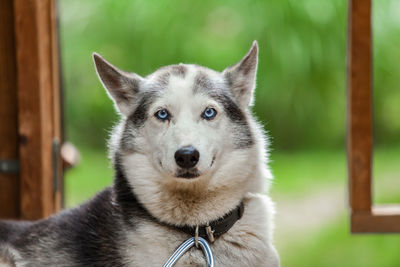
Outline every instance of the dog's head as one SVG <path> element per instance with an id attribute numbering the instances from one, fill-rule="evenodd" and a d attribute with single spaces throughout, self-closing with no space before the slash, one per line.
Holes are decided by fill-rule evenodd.
<path id="1" fill-rule="evenodd" d="M 192 190 L 216 192 L 221 189 L 235 191 L 236 187 L 246 190 L 251 182 L 248 177 L 263 161 L 263 140 L 259 130 L 249 111 L 252 101 L 256 75 L 258 56 L 258 47 L 255 41 L 250 50 L 240 62 L 220 72 L 196 65 L 181 64 L 164 67 L 145 77 L 122 71 L 110 64 L 97 54 L 93 54 L 98 75 L 109 95 L 114 101 L 116 108 L 122 116 L 122 121 L 112 136 L 112 154 L 118 154 L 118 159 L 113 159 L 120 161 L 135 193 L 141 198 L 152 197 L 159 192 Z M 145 205 L 149 201 L 141 199 Z"/>

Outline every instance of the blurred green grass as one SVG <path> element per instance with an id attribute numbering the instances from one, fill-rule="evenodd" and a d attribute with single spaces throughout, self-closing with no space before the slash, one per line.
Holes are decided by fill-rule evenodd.
<path id="1" fill-rule="evenodd" d="M 345 151 L 344 150 L 303 150 L 291 152 L 287 152 L 271 151 L 271 161 L 270 166 L 275 177 L 273 183 L 271 193 L 274 194 L 284 194 L 293 197 L 299 197 L 304 196 L 304 193 L 307 188 L 326 186 L 332 183 L 343 183 L 347 179 L 346 170 Z"/>
<path id="2" fill-rule="evenodd" d="M 399 251 L 400 245 L 400 236 L 393 234 L 355 234 L 351 235 L 349 231 L 349 216 L 346 214 L 322 228 L 308 234 L 299 239 L 294 238 L 286 241 L 285 250 L 280 250 L 281 256 L 282 266 L 307 267 L 313 266 L 320 267 L 392 267 L 400 266 L 400 255 Z"/>
<path id="3" fill-rule="evenodd" d="M 271 152 L 271 160 L 270 165 L 275 176 L 272 187 L 271 194 L 278 196 L 282 194 L 289 197 L 302 197 L 307 188 L 309 191 L 315 187 L 326 187 L 332 184 L 340 184 L 347 187 L 348 176 L 346 152 L 344 148 L 341 150 L 304 150 L 284 152 L 281 151 Z M 397 190 L 397 195 L 400 199 L 400 145 L 394 145 L 392 146 L 381 146 L 374 149 L 373 154 L 373 189 L 372 194 L 374 203 L 379 204 L 397 202 L 393 197 Z"/>

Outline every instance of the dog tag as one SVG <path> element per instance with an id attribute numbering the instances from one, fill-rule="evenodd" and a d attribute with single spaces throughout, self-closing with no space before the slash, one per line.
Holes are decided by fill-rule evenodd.
<path id="1" fill-rule="evenodd" d="M 194 237 L 191 237 L 183 243 L 177 249 L 163 266 L 166 267 L 171 267 L 175 265 L 175 264 L 183 254 L 187 252 L 191 247 L 195 246 L 195 242 L 196 242 Z M 204 238 L 200 237 L 198 237 L 198 242 L 205 255 L 207 264 L 208 267 L 214 267 L 214 258 L 210 247 L 208 243 Z"/>

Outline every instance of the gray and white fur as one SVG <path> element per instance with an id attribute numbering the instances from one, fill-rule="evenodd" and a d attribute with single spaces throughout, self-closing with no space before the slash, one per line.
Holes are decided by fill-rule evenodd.
<path id="1" fill-rule="evenodd" d="M 211 246 L 215 259 L 216 266 L 279 266 L 279 257 L 272 243 L 274 207 L 270 198 L 262 193 L 266 191 L 264 187 L 272 177 L 267 165 L 266 139 L 262 128 L 252 116 L 250 109 L 253 102 L 258 56 L 258 44 L 254 42 L 249 52 L 236 64 L 220 72 L 196 65 L 182 64 L 163 67 L 146 77 L 120 70 L 109 63 L 97 54 L 93 55 L 97 73 L 122 118 L 110 137 L 110 155 L 115 172 L 114 183 L 80 206 L 39 221 L 31 222 L 0 221 L 0 265 L 11 266 L 162 266 L 178 246 L 191 236 L 171 226 L 191 226 L 202 225 L 222 217 L 243 201 L 245 207 L 243 216 L 228 232 L 217 238 Z M 204 266 L 206 261 L 200 249 L 193 248 L 179 260 L 176 266 Z M 189 147 L 196 156 L 190 163 L 179 158 L 179 150 Z"/>

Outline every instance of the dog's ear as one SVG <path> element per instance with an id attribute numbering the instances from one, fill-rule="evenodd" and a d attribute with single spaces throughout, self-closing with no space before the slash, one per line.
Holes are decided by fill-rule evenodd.
<path id="1" fill-rule="evenodd" d="M 123 115 L 128 116 L 135 102 L 136 96 L 139 91 L 139 87 L 142 80 L 144 79 L 139 76 L 133 73 L 128 73 L 117 68 L 105 60 L 103 57 L 96 53 L 93 53 L 93 58 L 98 76 L 104 87 L 107 91 L 109 95 L 114 101 L 117 110 Z"/>
<path id="2" fill-rule="evenodd" d="M 224 70 L 223 73 L 230 87 L 235 98 L 241 107 L 244 108 L 253 104 L 253 93 L 255 86 L 257 69 L 258 61 L 258 46 L 257 41 L 254 41 L 250 49 L 246 55 L 236 64 Z"/>

